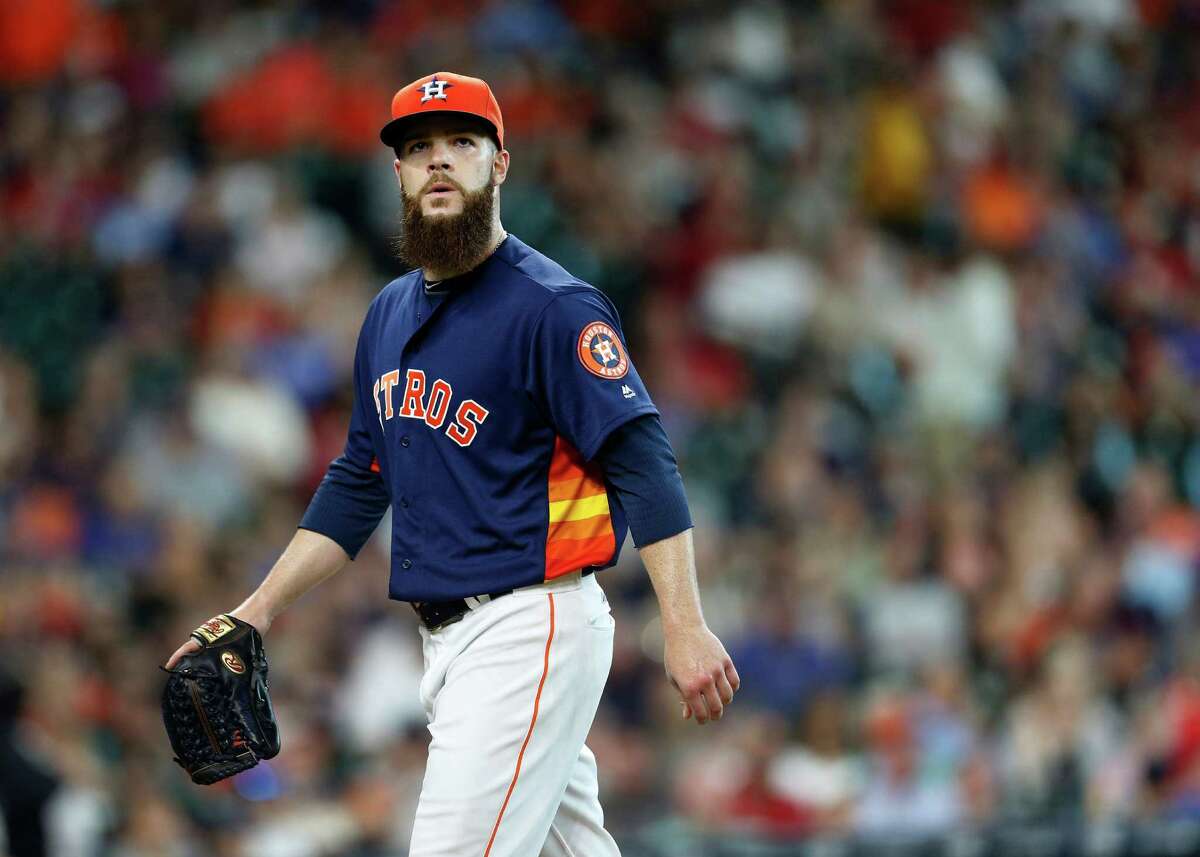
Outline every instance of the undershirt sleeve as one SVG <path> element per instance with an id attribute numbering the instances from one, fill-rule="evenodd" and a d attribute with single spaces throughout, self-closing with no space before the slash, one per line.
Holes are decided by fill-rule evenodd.
<path id="1" fill-rule="evenodd" d="M 608 482 L 617 493 L 635 544 L 639 548 L 682 532 L 693 526 L 682 480 L 673 450 L 657 413 L 637 416 L 611 432 L 597 455 Z"/>
<path id="2" fill-rule="evenodd" d="M 331 462 L 300 523 L 299 528 L 321 533 L 339 544 L 351 559 L 355 558 L 378 525 L 389 504 L 389 498 L 378 473 L 357 467 L 345 455 Z"/>

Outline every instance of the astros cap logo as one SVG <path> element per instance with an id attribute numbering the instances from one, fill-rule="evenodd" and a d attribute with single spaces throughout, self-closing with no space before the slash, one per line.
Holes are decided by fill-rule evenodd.
<path id="1" fill-rule="evenodd" d="M 587 324 L 581 333 L 577 345 L 577 354 L 585 369 L 599 377 L 609 379 L 619 379 L 627 373 L 629 364 L 618 336 L 611 326 L 600 320 Z"/>
<path id="2" fill-rule="evenodd" d="M 454 84 L 446 80 L 442 80 L 434 76 L 431 80 L 420 86 L 424 96 L 420 100 L 422 104 L 435 98 L 443 100 L 448 99 L 445 90 L 454 86 Z"/>

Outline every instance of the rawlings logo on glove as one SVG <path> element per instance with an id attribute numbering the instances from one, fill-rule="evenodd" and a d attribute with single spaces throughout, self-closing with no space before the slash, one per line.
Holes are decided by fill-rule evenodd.
<path id="1" fill-rule="evenodd" d="M 198 652 L 182 657 L 170 673 L 162 697 L 164 725 L 178 764 L 186 769 L 194 782 L 205 785 L 222 780 L 275 756 L 280 748 L 278 728 L 269 695 L 267 662 L 261 636 L 252 625 L 224 613 L 203 623 L 191 636 L 203 647 Z"/>
<path id="2" fill-rule="evenodd" d="M 212 644 L 226 634 L 236 629 L 235 619 L 225 615 L 219 615 L 207 621 L 194 631 L 192 635 L 202 646 Z"/>

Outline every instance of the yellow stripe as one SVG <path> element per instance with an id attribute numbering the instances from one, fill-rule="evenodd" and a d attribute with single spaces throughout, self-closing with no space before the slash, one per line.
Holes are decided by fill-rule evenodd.
<path id="1" fill-rule="evenodd" d="M 549 503 L 549 523 L 555 523 L 565 521 L 577 521 L 609 513 L 609 506 L 606 491 L 590 497 L 558 501 Z"/>

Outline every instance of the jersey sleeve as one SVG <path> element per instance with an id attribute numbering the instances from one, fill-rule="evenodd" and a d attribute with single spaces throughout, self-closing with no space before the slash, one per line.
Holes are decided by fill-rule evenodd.
<path id="1" fill-rule="evenodd" d="M 578 450 L 585 460 L 591 460 L 612 431 L 642 414 L 658 413 L 629 355 L 616 311 L 606 296 L 594 289 L 582 289 L 555 296 L 541 313 L 534 327 L 527 366 L 527 389 L 557 433 Z"/>
<path id="2" fill-rule="evenodd" d="M 371 414 L 366 402 L 369 391 L 363 385 L 363 351 L 361 337 L 354 367 L 354 399 L 346 445 L 342 455 L 330 464 L 298 527 L 326 535 L 339 544 L 352 560 L 374 531 L 390 503 L 387 487 L 381 475 L 369 429 Z"/>

